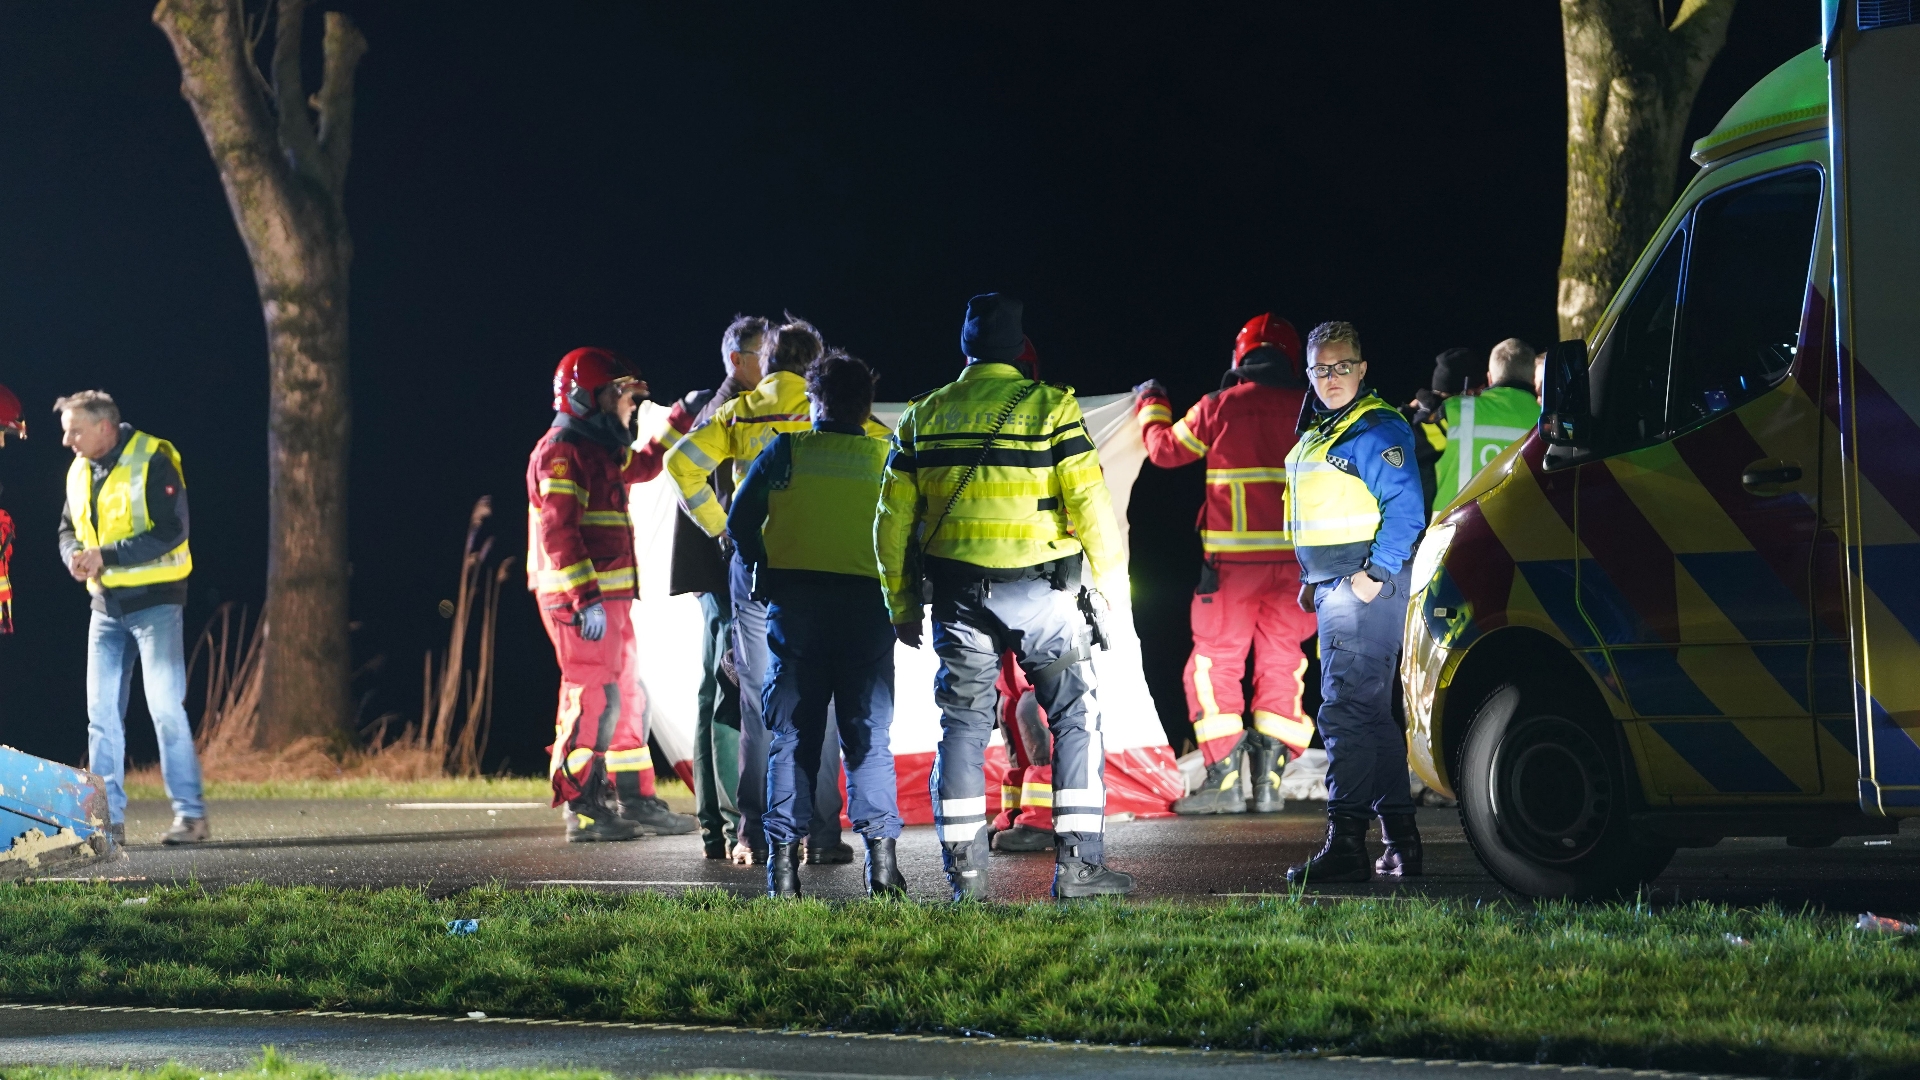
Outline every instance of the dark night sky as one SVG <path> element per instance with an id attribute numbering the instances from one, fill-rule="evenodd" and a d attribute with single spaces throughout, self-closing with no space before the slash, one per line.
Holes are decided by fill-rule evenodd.
<path id="1" fill-rule="evenodd" d="M 1159 376 L 1182 408 L 1217 383 L 1234 330 L 1251 314 L 1273 308 L 1305 328 L 1330 317 L 1359 324 L 1376 382 L 1404 397 L 1445 346 L 1488 347 L 1509 334 L 1549 342 L 1562 223 L 1565 97 L 1557 7 L 1543 2 L 1166 5 L 1156 17 L 1108 5 L 488 5 L 347 3 L 372 45 L 361 67 L 348 205 L 354 234 L 352 536 L 357 657 L 391 661 L 361 684 L 368 712 L 418 710 L 420 653 L 446 641 L 436 602 L 450 594 L 468 507 L 491 493 L 503 545 L 522 548 L 525 455 L 546 424 L 551 366 L 571 346 L 605 344 L 638 359 L 661 399 L 718 381 L 718 336 L 732 312 L 800 312 L 883 373 L 881 397 L 896 400 L 943 383 L 956 371 L 958 321 L 968 295 L 997 288 L 1022 295 L 1048 377 L 1104 394 Z M 250 272 L 167 44 L 140 3 L 11 3 L 0 10 L 0 372 L 27 404 L 35 437 L 0 449 L 1 501 L 21 528 L 14 570 L 18 634 L 0 640 L 0 741 L 73 762 L 84 759 L 84 596 L 58 565 L 53 540 L 65 463 L 51 400 L 86 386 L 113 391 L 131 421 L 180 445 L 192 491 L 195 565 L 190 633 L 222 598 L 259 604 L 265 553 L 265 342 Z M 1186 597 L 1197 570 L 1198 470 L 1148 471 L 1133 496 L 1135 595 L 1157 701 L 1179 740 Z M 528 770 L 549 738 L 555 669 L 527 594 L 511 584 L 504 604 L 495 746 Z M 1746 2 L 1700 97 L 1687 138 L 1698 137 L 1759 76 L 1818 39 L 1814 0 Z M 151 729 L 130 723 L 135 756 L 152 758 Z"/>

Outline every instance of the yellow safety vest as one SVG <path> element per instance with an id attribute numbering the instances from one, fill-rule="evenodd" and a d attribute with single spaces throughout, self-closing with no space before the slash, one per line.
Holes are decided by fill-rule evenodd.
<path id="1" fill-rule="evenodd" d="M 708 478 L 723 463 L 732 460 L 736 486 L 759 454 L 780 433 L 810 431 L 812 424 L 804 377 L 791 372 L 779 371 L 766 375 L 751 391 L 736 397 L 719 407 L 708 421 L 677 440 L 665 457 L 665 469 L 679 490 L 687 513 L 711 536 L 719 536 L 725 529 L 726 515 Z M 888 430 L 871 418 L 866 425 L 867 434 L 883 438 Z"/>
<path id="2" fill-rule="evenodd" d="M 768 492 L 768 514 L 761 533 L 771 568 L 830 572 L 878 579 L 880 575 L 873 540 L 873 530 L 889 446 L 888 441 L 836 432 L 810 431 L 787 434 L 792 470 L 786 487 Z"/>
<path id="3" fill-rule="evenodd" d="M 1286 462 L 1287 482 L 1286 501 L 1288 530 L 1296 547 L 1318 547 L 1372 541 L 1382 521 L 1378 501 L 1359 475 L 1345 471 L 1328 460 L 1328 452 L 1360 418 L 1377 409 L 1393 409 L 1375 394 L 1368 394 L 1335 422 L 1310 428 L 1290 452 Z"/>
<path id="4" fill-rule="evenodd" d="M 920 610 L 919 598 L 908 591 L 903 572 L 907 542 L 922 530 L 939 530 L 929 542 L 922 534 L 926 555 L 987 568 L 1009 569 L 1039 565 L 1084 552 L 1096 579 L 1123 571 L 1125 558 L 1097 452 L 1071 388 L 1042 383 L 1013 410 L 983 458 L 984 439 L 1028 381 L 1014 365 L 984 361 L 967 367 L 957 381 L 912 401 L 896 425 L 874 538 L 894 620 L 905 620 Z M 953 492 L 976 462 L 978 467 L 956 501 Z"/>
<path id="5" fill-rule="evenodd" d="M 105 547 L 147 532 L 153 527 L 147 503 L 147 468 L 156 454 L 164 454 L 185 486 L 180 456 L 171 443 L 135 430 L 94 498 L 93 494 L 91 461 L 76 455 L 67 476 L 67 505 L 77 540 L 86 548 Z M 184 538 L 178 546 L 152 561 L 128 566 L 106 566 L 98 578 L 88 581 L 89 590 L 97 594 L 105 588 L 132 587 L 183 580 L 191 574 L 192 561 L 188 542 Z"/>

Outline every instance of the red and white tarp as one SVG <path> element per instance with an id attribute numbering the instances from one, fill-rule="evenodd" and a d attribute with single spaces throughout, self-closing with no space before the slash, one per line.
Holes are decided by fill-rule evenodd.
<path id="1" fill-rule="evenodd" d="M 694 595 L 667 596 L 677 502 L 671 480 L 664 475 L 632 489 L 631 513 L 638 544 L 641 595 L 633 614 L 642 676 L 648 696 L 648 727 L 673 769 L 683 780 L 690 777 L 704 619 Z M 1185 790 L 1146 683 L 1129 598 L 1112 596 L 1112 649 L 1095 654 L 1098 706 L 1107 749 L 1108 814 L 1165 815 Z M 890 740 L 898 775 L 900 812 L 908 824 L 928 824 L 932 816 L 928 782 L 940 733 L 940 713 L 932 695 L 938 662 L 930 646 L 917 650 L 896 645 L 895 710 Z M 1129 494 L 1147 454 L 1132 414 L 1131 394 L 1080 398 L 1088 428 L 1099 453 L 1125 545 Z M 997 813 L 1007 754 L 998 730 L 989 746 L 987 788 L 990 814 Z M 649 402 L 641 421 L 643 439 L 665 425 L 666 410 Z M 875 419 L 891 426 L 905 407 L 904 403 L 875 403 Z"/>

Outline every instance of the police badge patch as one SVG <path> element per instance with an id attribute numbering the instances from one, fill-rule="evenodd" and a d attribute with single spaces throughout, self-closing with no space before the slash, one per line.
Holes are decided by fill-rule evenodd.
<path id="1" fill-rule="evenodd" d="M 1397 469 L 1403 467 L 1405 457 L 1402 447 L 1394 446 L 1382 451 L 1381 456 L 1389 465 Z"/>

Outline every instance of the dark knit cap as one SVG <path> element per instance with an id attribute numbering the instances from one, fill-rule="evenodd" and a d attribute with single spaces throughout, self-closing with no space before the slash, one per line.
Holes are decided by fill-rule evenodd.
<path id="1" fill-rule="evenodd" d="M 961 348 L 965 356 L 980 361 L 1011 363 L 1018 359 L 1023 349 L 1024 337 L 1022 330 L 1023 303 L 1007 294 L 989 293 L 975 296 L 969 301 L 961 338 Z"/>
<path id="2" fill-rule="evenodd" d="M 1446 349 L 1436 357 L 1431 389 L 1442 394 L 1457 394 L 1473 389 L 1485 388 L 1486 382 L 1485 365 L 1477 364 L 1472 350 L 1462 347 Z"/>

